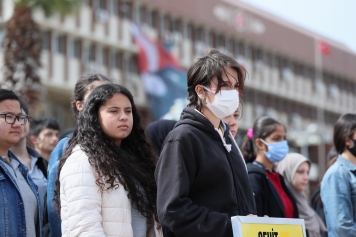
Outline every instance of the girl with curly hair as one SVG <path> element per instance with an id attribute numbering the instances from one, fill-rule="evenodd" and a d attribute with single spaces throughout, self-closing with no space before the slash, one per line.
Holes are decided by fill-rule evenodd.
<path id="1" fill-rule="evenodd" d="M 54 200 L 56 181 L 58 174 L 59 163 L 60 159 L 63 155 L 67 148 L 69 140 L 72 135 L 72 132 L 58 142 L 51 154 L 48 164 L 47 200 L 48 220 L 44 219 L 44 223 L 48 222 L 50 227 L 44 226 L 44 234 L 50 232 L 50 237 L 61 237 L 61 221 L 55 206 L 54 204 Z M 75 120 L 78 120 L 79 112 L 83 110 L 85 102 L 92 91 L 97 87 L 103 84 L 107 84 L 112 83 L 110 79 L 103 75 L 98 73 L 87 73 L 80 77 L 75 86 L 72 97 L 71 102 L 71 107 Z"/>
<path id="2" fill-rule="evenodd" d="M 59 164 L 59 174 L 56 184 L 56 196 L 60 195 L 60 204 L 56 197 L 57 205 L 61 215 L 63 236 L 79 236 L 83 235 L 90 236 L 159 236 L 160 232 L 156 226 L 157 217 L 156 208 L 156 186 L 154 178 L 154 156 L 145 138 L 144 131 L 140 124 L 140 119 L 131 93 L 123 86 L 111 84 L 106 84 L 98 87 L 89 95 L 83 110 L 79 113 L 78 124 L 67 149 Z"/>

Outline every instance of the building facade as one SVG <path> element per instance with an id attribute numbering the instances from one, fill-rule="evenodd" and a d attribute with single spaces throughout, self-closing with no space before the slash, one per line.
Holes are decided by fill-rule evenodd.
<path id="1" fill-rule="evenodd" d="M 247 69 L 248 75 L 245 82 L 246 87 L 243 96 L 243 115 L 240 120 L 239 127 L 242 135 L 252 125 L 254 120 L 263 115 L 269 115 L 282 121 L 288 127 L 288 136 L 292 145 L 306 153 L 310 152 L 310 158 L 321 165 L 321 171 L 325 170 L 323 158 L 329 147 L 323 144 L 332 144 L 333 125 L 341 114 L 356 111 L 356 54 L 343 45 L 291 24 L 236 0 L 179 0 L 174 1 L 158 0 L 87 0 L 77 14 L 63 19 L 55 16 L 47 20 L 41 12 L 33 14 L 42 31 L 42 61 L 41 78 L 47 89 L 46 115 L 52 115 L 61 121 L 64 126 L 73 125 L 73 120 L 69 108 L 70 95 L 78 78 L 85 72 L 100 72 L 132 90 L 137 104 L 149 118 L 149 109 L 137 65 L 137 50 L 130 33 L 130 24 L 134 23 L 145 33 L 151 37 L 160 39 L 178 58 L 182 66 L 187 69 L 196 57 L 202 56 L 207 49 L 214 48 L 231 54 Z M 4 35 L 4 26 L 12 14 L 13 0 L 2 0 L 0 8 L 0 38 Z M 321 42 L 331 52 L 323 54 L 320 50 Z M 314 148 L 319 144 L 318 153 Z"/>

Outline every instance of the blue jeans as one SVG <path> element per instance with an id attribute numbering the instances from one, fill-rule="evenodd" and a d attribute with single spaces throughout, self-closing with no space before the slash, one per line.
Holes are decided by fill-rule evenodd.
<path id="1" fill-rule="evenodd" d="M 54 193 L 56 185 L 56 181 L 58 173 L 59 162 L 66 149 L 68 145 L 69 137 L 66 137 L 60 140 L 52 152 L 50 156 L 48 167 L 47 201 L 48 216 L 49 220 L 50 227 L 51 237 L 61 237 L 61 220 L 54 201 Z"/>

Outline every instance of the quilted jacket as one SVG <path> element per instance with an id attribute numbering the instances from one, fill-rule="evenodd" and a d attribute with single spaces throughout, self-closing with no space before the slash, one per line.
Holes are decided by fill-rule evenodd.
<path id="1" fill-rule="evenodd" d="M 131 223 L 131 203 L 122 184 L 116 189 L 101 192 L 96 184 L 96 172 L 89 162 L 86 154 L 81 150 L 79 146 L 76 146 L 64 165 L 60 174 L 60 190 L 62 230 L 62 236 L 96 236 L 94 237 L 109 236 L 133 237 L 133 231 Z M 155 229 L 155 233 L 157 237 L 162 235 Z"/>

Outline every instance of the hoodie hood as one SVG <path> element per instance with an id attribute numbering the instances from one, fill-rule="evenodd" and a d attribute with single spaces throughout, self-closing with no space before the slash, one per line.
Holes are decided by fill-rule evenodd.
<path id="1" fill-rule="evenodd" d="M 176 128 L 182 125 L 187 124 L 196 128 L 202 131 L 215 140 L 221 140 L 220 136 L 217 132 L 212 123 L 202 114 L 193 108 L 187 107 L 182 111 L 180 119 L 176 124 L 174 128 Z M 227 138 L 229 133 L 230 127 L 224 123 L 225 129 L 224 137 Z"/>
<path id="2" fill-rule="evenodd" d="M 247 163 L 247 166 L 246 164 L 248 171 L 249 175 L 251 173 L 256 173 L 261 175 L 266 176 L 266 174 L 264 170 L 258 166 L 253 164 L 254 163 Z"/>

